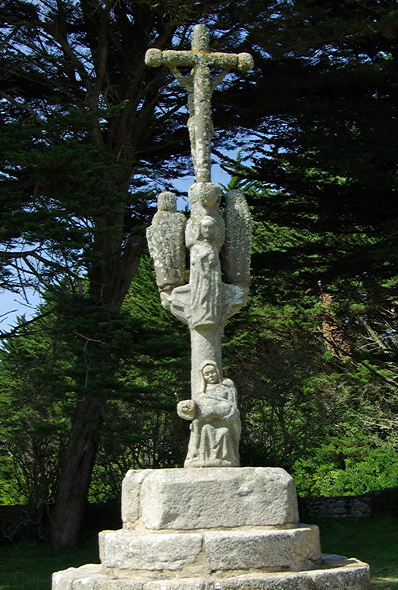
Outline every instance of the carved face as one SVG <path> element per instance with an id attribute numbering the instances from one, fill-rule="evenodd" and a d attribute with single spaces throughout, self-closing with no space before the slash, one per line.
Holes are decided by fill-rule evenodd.
<path id="1" fill-rule="evenodd" d="M 209 240 L 210 240 L 215 236 L 216 225 L 212 218 L 205 218 L 201 223 L 201 233 L 204 239 Z"/>
<path id="2" fill-rule="evenodd" d="M 208 364 L 203 367 L 202 371 L 203 377 L 206 383 L 212 384 L 216 384 L 219 383 L 219 376 L 218 371 L 216 366 L 212 364 Z"/>
<path id="3" fill-rule="evenodd" d="M 180 406 L 182 411 L 187 412 L 191 411 L 193 407 L 192 400 L 185 400 L 182 402 L 180 402 Z"/>

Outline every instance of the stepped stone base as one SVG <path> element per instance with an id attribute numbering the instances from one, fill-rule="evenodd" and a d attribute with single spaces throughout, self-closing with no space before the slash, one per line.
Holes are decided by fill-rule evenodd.
<path id="1" fill-rule="evenodd" d="M 116 568 L 120 570 L 144 570 L 148 572 L 162 572 L 163 577 L 175 576 L 174 572 L 179 571 L 179 576 L 187 576 L 205 574 L 219 571 L 250 570 L 256 569 L 272 571 L 311 569 L 319 565 L 321 559 L 318 528 L 303 525 L 297 528 L 286 529 L 268 528 L 254 528 L 246 530 L 208 530 L 185 532 L 138 533 L 127 531 L 103 531 L 100 535 L 100 558 L 103 565 L 108 568 Z"/>
<path id="2" fill-rule="evenodd" d="M 257 468 L 193 468 L 160 470 L 128 471 L 123 483 L 122 504 L 123 529 L 118 531 L 103 531 L 99 536 L 101 565 L 88 565 L 53 574 L 53 590 L 366 590 L 369 586 L 369 569 L 367 565 L 356 560 L 343 557 L 321 555 L 318 527 L 298 524 L 297 497 L 292 479 L 283 469 Z"/>
<path id="3" fill-rule="evenodd" d="M 70 568 L 64 571 L 53 574 L 53 590 L 363 590 L 369 588 L 369 569 L 367 565 L 355 559 L 350 559 L 333 555 L 324 555 L 320 569 L 296 572 L 272 572 L 267 573 L 257 572 L 248 572 L 231 577 L 218 577 L 214 576 L 149 580 L 138 576 L 125 578 L 117 576 L 111 573 L 104 573 L 101 565 L 86 565 L 79 568 Z"/>

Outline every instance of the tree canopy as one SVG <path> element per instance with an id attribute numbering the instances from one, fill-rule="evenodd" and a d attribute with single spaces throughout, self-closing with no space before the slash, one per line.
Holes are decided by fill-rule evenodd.
<path id="1" fill-rule="evenodd" d="M 145 228 L 150 220 L 155 195 L 191 169 L 184 94 L 165 68 L 146 68 L 143 57 L 148 47 L 187 49 L 192 24 L 203 22 L 210 28 L 212 50 L 249 51 L 255 58 L 255 71 L 244 76 L 230 74 L 214 94 L 215 152 L 247 196 L 254 218 L 253 282 L 250 306 L 226 326 L 225 363 L 240 392 L 245 434 L 242 452 L 245 464 L 277 464 L 293 470 L 306 493 L 347 490 L 350 468 L 363 460 L 368 482 L 367 447 L 382 464 L 397 450 L 396 425 L 397 190 L 397 6 L 393 0 L 369 0 L 315 3 L 311 0 L 154 1 L 43 0 L 36 2 L 1 0 L 1 163 L 0 286 L 18 291 L 31 285 L 42 292 L 44 302 L 33 325 L 20 321 L 3 348 L 0 410 L 6 418 L 1 430 L 3 471 L 11 469 L 5 455 L 13 457 L 20 493 L 44 506 L 54 501 L 52 544 L 59 548 L 75 545 L 85 500 L 113 495 L 120 473 L 131 463 L 138 467 L 180 465 L 184 429 L 170 412 L 188 382 L 187 339 L 162 312 L 145 252 Z M 29 481 L 42 481 L 40 495 L 29 495 Z M 327 481 L 326 469 L 337 471 L 335 488 Z M 228 149 L 241 150 L 237 162 L 224 155 Z M 108 481 L 106 491 L 90 486 L 92 481 Z M 58 476 L 50 483 L 47 466 L 52 465 Z M 388 482 L 382 469 L 374 480 Z M 171 434 L 181 427 L 177 442 Z M 309 485 L 308 473 L 318 474 Z"/>

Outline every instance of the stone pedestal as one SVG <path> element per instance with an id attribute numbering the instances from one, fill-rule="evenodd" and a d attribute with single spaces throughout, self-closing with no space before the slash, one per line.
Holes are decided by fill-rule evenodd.
<path id="1" fill-rule="evenodd" d="M 122 505 L 123 529 L 118 531 L 103 531 L 100 535 L 100 565 L 88 565 L 54 573 L 52 590 L 301 590 L 366 590 L 369 586 L 369 573 L 367 565 L 355 559 L 321 554 L 318 527 L 299 524 L 296 494 L 292 478 L 281 468 L 198 468 L 133 471 L 128 472 L 123 482 Z"/>

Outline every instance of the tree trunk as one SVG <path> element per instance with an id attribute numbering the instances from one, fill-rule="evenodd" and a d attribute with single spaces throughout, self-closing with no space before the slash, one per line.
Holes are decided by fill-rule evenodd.
<path id="1" fill-rule="evenodd" d="M 77 402 L 70 435 L 65 455 L 61 458 L 60 481 L 56 499 L 51 531 L 51 546 L 56 550 L 75 549 L 85 508 L 92 474 L 99 445 L 103 420 L 104 407 L 107 400 L 107 392 L 96 390 L 97 383 L 105 383 L 114 376 L 118 365 L 118 358 L 104 355 L 103 344 L 92 349 L 90 361 L 92 366 L 97 368 L 92 376 L 96 383 L 93 392 L 90 370 L 84 376 L 85 382 L 80 386 L 81 400 Z M 103 255 L 104 264 L 94 265 L 89 276 L 90 284 L 90 298 L 96 308 L 118 312 L 124 299 L 138 265 L 140 256 L 144 248 L 145 240 L 143 236 L 130 236 L 121 256 L 122 247 L 108 240 L 100 241 L 100 249 L 97 242 L 97 251 Z M 99 343 L 102 337 L 101 328 L 95 325 L 91 334 L 87 335 L 87 342 Z M 85 362 L 82 355 L 78 362 Z"/>
<path id="2" fill-rule="evenodd" d="M 333 309 L 333 296 L 327 292 L 323 292 L 320 297 L 320 302 L 323 308 L 322 323 L 320 330 L 324 339 L 326 349 L 334 356 L 338 358 L 341 358 L 345 356 L 349 356 L 351 352 L 349 343 L 345 339 L 342 331 L 336 320 L 335 313 Z"/>
<path id="3" fill-rule="evenodd" d="M 62 466 L 59 488 L 53 518 L 51 536 L 51 544 L 53 549 L 59 551 L 75 548 L 77 541 L 83 516 L 99 441 L 99 434 L 102 423 L 103 408 L 101 400 L 86 398 L 78 405 L 72 430 Z"/>

